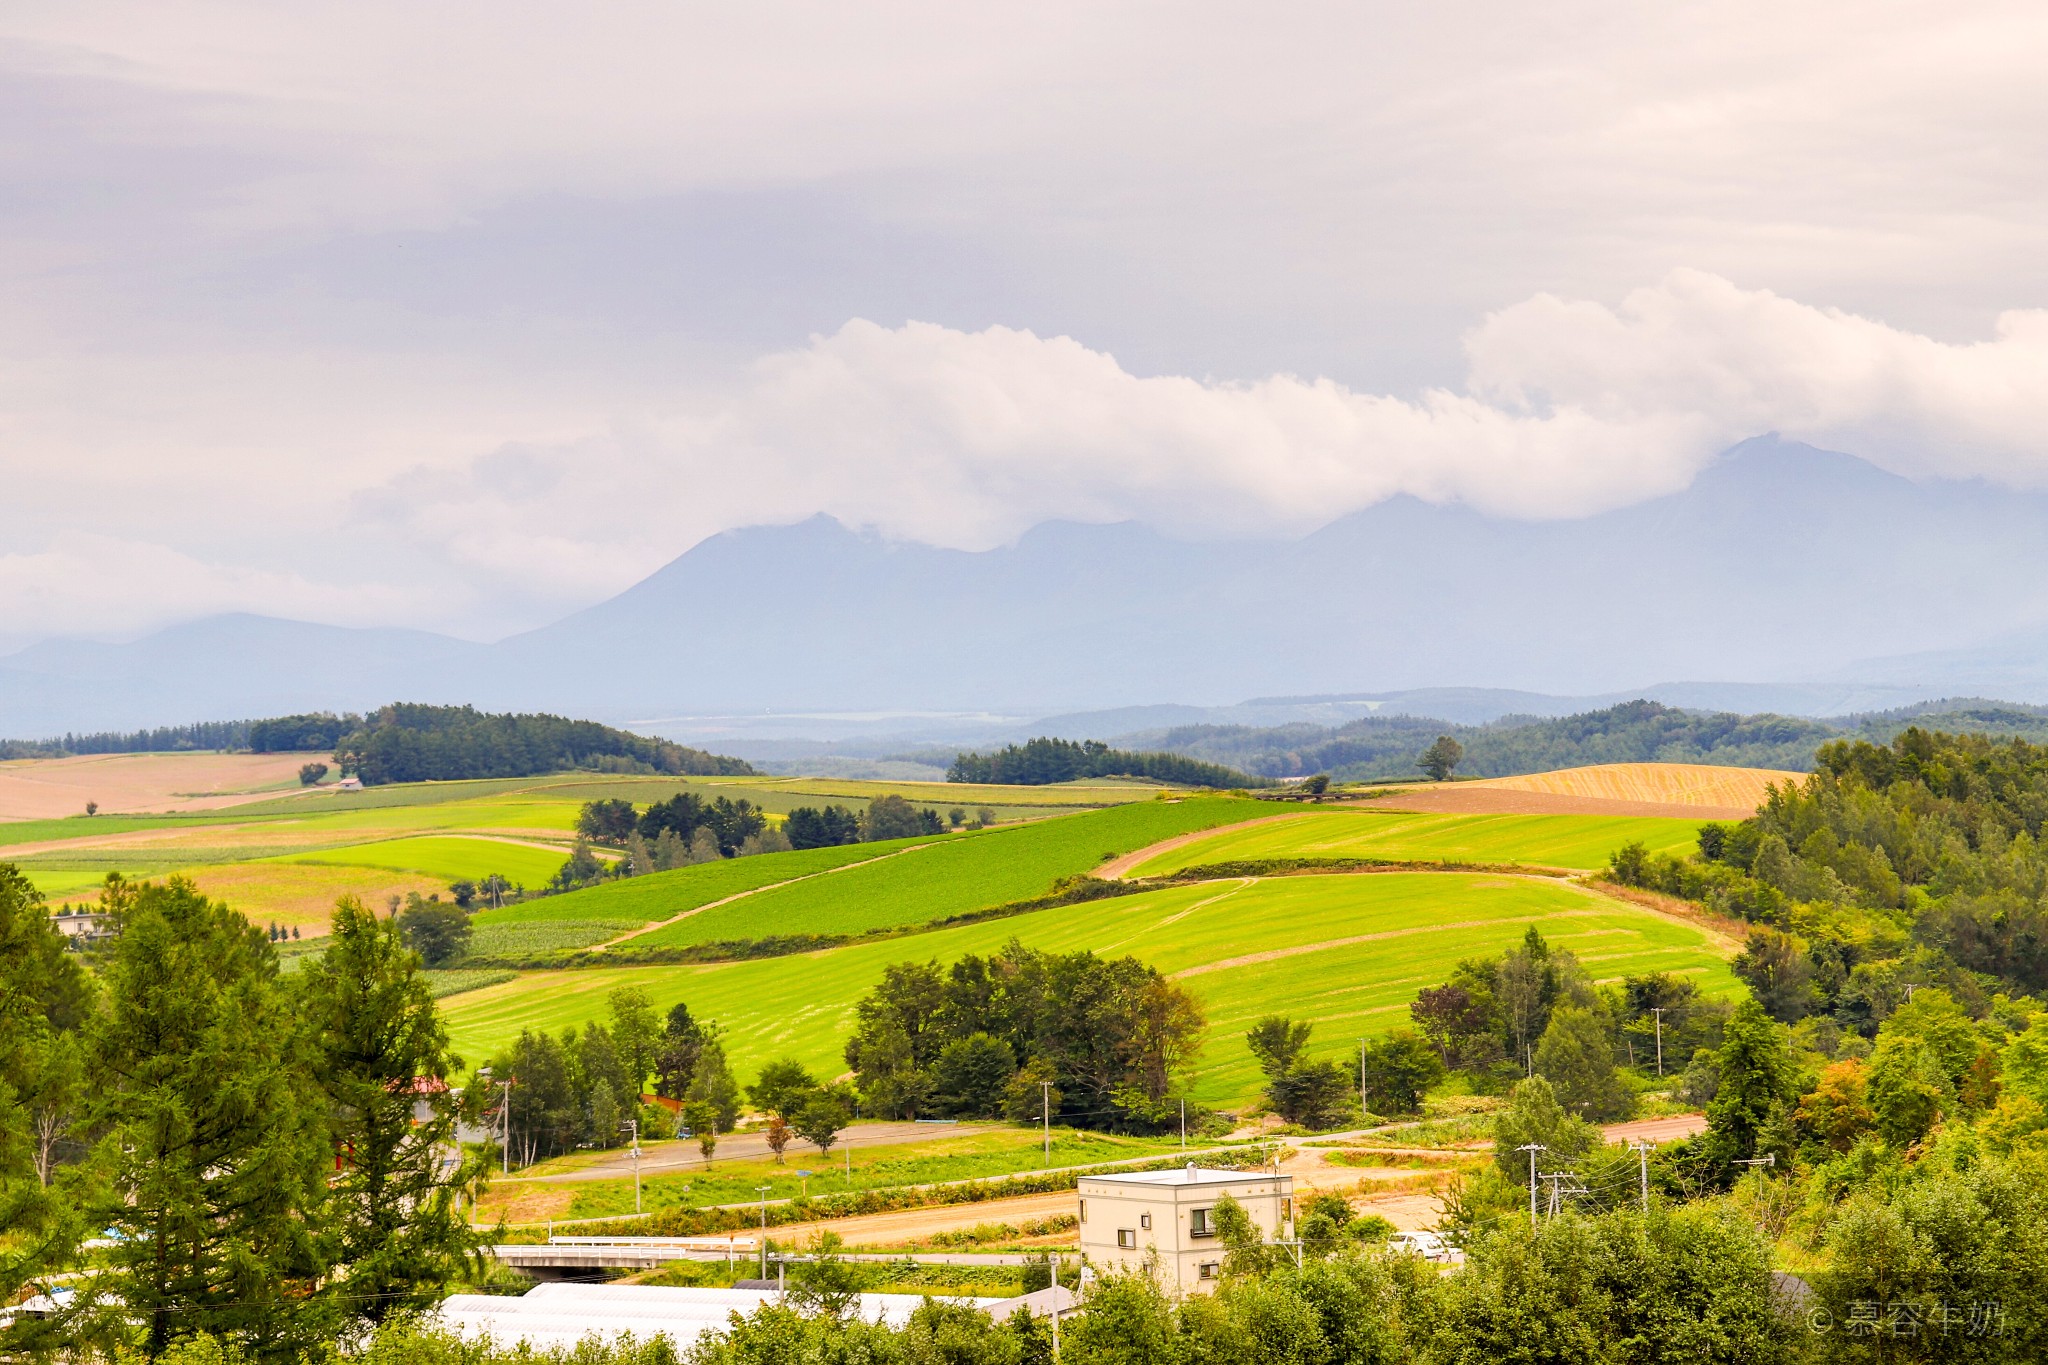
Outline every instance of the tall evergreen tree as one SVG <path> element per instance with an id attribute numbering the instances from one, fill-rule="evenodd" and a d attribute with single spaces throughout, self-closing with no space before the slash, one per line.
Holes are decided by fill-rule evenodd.
<path id="1" fill-rule="evenodd" d="M 0 1302 L 12 1302 L 46 1275 L 63 1267 L 75 1252 L 81 1228 L 72 1181 L 52 1182 L 51 1149 L 66 1128 L 76 1097 L 76 1031 L 85 1023 L 93 1000 L 85 976 L 49 918 L 39 893 L 11 864 L 0 864 L 0 1230 Z M 46 1325 L 23 1319 L 0 1330 L 0 1359 L 33 1350 Z"/>
<path id="2" fill-rule="evenodd" d="M 154 1361 L 177 1340 L 205 1333 L 226 1339 L 254 1360 L 291 1360 L 326 1334 L 332 1300 L 318 1290 L 331 1262 L 320 1233 L 332 1155 L 322 1102 L 304 1058 L 304 1031 L 280 989 L 276 954 L 259 929 L 180 878 L 165 883 L 115 884 L 106 891 L 123 924 L 106 969 L 109 1004 L 93 1031 L 96 1092 L 90 1118 L 104 1133 L 99 1154 L 113 1174 L 114 1196 L 101 1216 L 116 1232 L 104 1272 L 89 1283 L 111 1320 L 134 1324 L 143 1356 Z"/>
<path id="3" fill-rule="evenodd" d="M 305 969 L 304 1002 L 316 1060 L 315 1073 L 328 1101 L 328 1117 L 343 1166 L 332 1181 L 329 1218 L 341 1271 L 336 1283 L 345 1313 L 373 1323 L 407 1310 L 423 1310 L 436 1301 L 477 1243 L 460 1208 L 460 1192 L 482 1176 L 481 1158 L 463 1159 L 455 1135 L 457 1103 L 446 1079 L 462 1065 L 449 1051 L 446 1028 L 398 924 L 379 919 L 358 900 L 347 896 L 336 905 L 328 949 Z"/>

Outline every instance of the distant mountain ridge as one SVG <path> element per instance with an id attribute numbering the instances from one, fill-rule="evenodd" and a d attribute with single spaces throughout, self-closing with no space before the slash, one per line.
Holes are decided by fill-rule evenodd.
<path id="1" fill-rule="evenodd" d="M 1411 715 L 1374 716 L 1327 728 L 1298 724 L 1265 729 L 1236 726 L 1194 726 L 1121 735 L 1113 743 L 1174 753 L 1276 779 L 1326 772 L 1338 780 L 1419 779 L 1418 759 L 1438 734 L 1450 734 L 1465 750 L 1458 772 L 1464 777 L 1501 777 L 1606 763 L 1661 762 L 1811 771 L 1817 747 L 1834 739 L 1855 738 L 1885 745 L 1911 724 L 1935 730 L 1984 732 L 2048 743 L 2048 708 L 1969 699 L 1947 699 L 1881 712 L 1825 720 L 1777 715 L 1689 711 L 1644 700 L 1562 717 L 1510 716 L 1471 726 Z"/>
<path id="2" fill-rule="evenodd" d="M 0 660 L 0 734 L 22 737 L 317 709 L 364 710 L 398 698 L 584 715 L 717 740 L 717 720 L 773 713 L 987 712 L 1019 719 L 1146 707 L 1166 697 L 1201 708 L 1237 697 L 1334 699 L 1434 692 L 1451 709 L 1458 693 L 1503 689 L 1583 703 L 1654 695 L 1667 704 L 1840 714 L 1966 691 L 2048 701 L 2048 497 L 1969 483 L 1911 483 L 1849 456 L 1764 438 L 1733 448 L 1681 493 L 1575 521 L 1512 522 L 1402 497 L 1345 517 L 1300 540 L 1186 543 L 1138 525 L 1046 524 L 986 554 L 890 542 L 822 519 L 716 535 L 618 596 L 541 629 L 485 646 L 414 631 L 349 630 L 243 616 L 196 621 L 127 646 L 49 642 Z M 1706 680 L 1644 688 L 1652 678 Z"/>

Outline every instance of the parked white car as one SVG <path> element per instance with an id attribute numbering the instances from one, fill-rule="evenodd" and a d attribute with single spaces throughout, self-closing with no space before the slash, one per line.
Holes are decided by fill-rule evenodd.
<path id="1" fill-rule="evenodd" d="M 1388 1242 L 1386 1248 L 1389 1254 L 1413 1255 L 1437 1264 L 1453 1265 L 1462 1264 L 1465 1256 L 1461 1250 L 1448 1244 L 1438 1234 L 1427 1231 L 1405 1231 L 1396 1233 Z"/>

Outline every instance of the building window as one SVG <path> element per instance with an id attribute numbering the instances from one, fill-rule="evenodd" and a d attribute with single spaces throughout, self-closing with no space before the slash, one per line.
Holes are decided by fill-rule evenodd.
<path id="1" fill-rule="evenodd" d="M 1135 1249 L 1137 1245 L 1137 1233 L 1135 1229 L 1118 1229 L 1117 1234 L 1117 1244 L 1119 1248 Z"/>
<path id="2" fill-rule="evenodd" d="M 1215 1235 L 1211 1219 L 1212 1208 L 1195 1208 L 1190 1211 L 1190 1236 L 1198 1238 L 1211 1237 Z"/>
<path id="3" fill-rule="evenodd" d="M 1085 1223 L 1086 1219 L 1086 1200 L 1082 1198 L 1079 1202 L 1079 1210 L 1078 1221 Z"/>
<path id="4" fill-rule="evenodd" d="M 1198 1275 L 1201 1280 L 1213 1280 L 1218 1278 L 1219 1270 L 1219 1262 L 1204 1262 L 1199 1265 Z"/>
<path id="5" fill-rule="evenodd" d="M 1152 1216 L 1148 1213 L 1143 1213 L 1140 1217 L 1140 1225 L 1142 1229 L 1149 1230 L 1152 1226 Z"/>

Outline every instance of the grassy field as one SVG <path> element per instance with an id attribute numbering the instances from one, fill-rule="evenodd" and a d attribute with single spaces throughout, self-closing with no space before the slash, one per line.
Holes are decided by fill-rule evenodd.
<path id="1" fill-rule="evenodd" d="M 838 1144 L 827 1154 L 800 1139 L 792 1142 L 782 1165 L 769 1158 L 712 1162 L 711 1169 L 642 1178 L 642 1197 L 645 1210 L 743 1203 L 760 1198 L 759 1186 L 769 1185 L 767 1199 L 795 1198 L 807 1188 L 810 1195 L 984 1178 L 1043 1168 L 1045 1161 L 1040 1130 L 1027 1127 L 950 1138 L 935 1128 L 932 1140 L 867 1149 L 851 1145 L 851 1179 L 847 1176 L 849 1149 Z M 544 1183 L 529 1177 L 588 1166 L 592 1153 L 563 1161 L 545 1162 L 520 1172 L 523 1178 L 495 1182 L 479 1208 L 485 1220 L 502 1210 L 515 1219 L 610 1217 L 634 1212 L 633 1178 Z M 1178 1139 L 1128 1137 L 1055 1128 L 1050 1161 L 1055 1168 L 1170 1154 L 1178 1149 Z M 670 1150 L 695 1156 L 695 1142 L 643 1144 L 651 1158 Z M 806 1184 L 799 1171 L 813 1171 Z"/>
<path id="2" fill-rule="evenodd" d="M 926 836 L 914 839 L 765 854 L 694 865 L 483 912 L 478 925 L 590 920 L 616 921 L 635 926 L 662 920 L 726 897 L 883 856 L 911 846 L 957 836 Z"/>
<path id="3" fill-rule="evenodd" d="M 392 894 L 445 889 L 447 882 L 497 872 L 528 887 L 544 884 L 567 854 L 502 841 L 568 842 L 583 802 L 616 796 L 644 805 L 683 791 L 748 800 L 772 812 L 830 802 L 862 809 L 878 795 L 896 793 L 939 810 L 992 808 L 999 820 L 1018 821 L 1153 799 L 1158 787 L 1104 782 L 1035 788 L 789 778 L 703 779 L 566 773 L 518 779 L 410 784 L 350 792 L 324 789 L 187 814 L 134 814 L 0 821 L 0 856 L 16 863 L 47 896 L 89 899 L 110 870 L 136 878 L 184 874 L 212 883 L 251 919 L 325 929 L 327 906 L 309 908 L 307 896 L 320 874 L 247 871 L 228 876 L 225 869 L 263 863 L 337 869 L 326 882 L 380 905 Z M 578 904 L 551 905 L 532 918 L 644 923 L 755 885 L 758 869 L 730 873 L 732 888 L 691 902 L 689 890 L 671 901 L 669 889 L 642 894 L 651 904 L 594 909 Z"/>
<path id="4" fill-rule="evenodd" d="M 1245 829 L 1228 831 L 1172 849 L 1135 868 L 1133 876 L 1163 875 L 1189 867 L 1238 860 L 1351 857 L 1531 864 L 1589 870 L 1605 866 L 1610 853 L 1631 841 L 1640 841 L 1653 852 L 1687 852 L 1694 844 L 1699 823 L 1695 820 L 1566 815 L 1463 815 L 1410 813 L 1393 810 L 1314 810 Z"/>
<path id="5" fill-rule="evenodd" d="M 290 855 L 280 861 L 301 864 L 374 868 L 423 874 L 445 882 L 461 879 L 476 881 L 495 872 L 514 884 L 531 888 L 544 885 L 568 857 L 568 848 L 540 848 L 495 838 L 446 835 L 417 837 L 355 845 L 318 853 Z"/>
<path id="6" fill-rule="evenodd" d="M 1441 980 L 1461 957 L 1501 951 L 1532 925 L 1585 959 L 1596 977 L 1609 978 L 1657 970 L 1687 972 L 1712 994 L 1738 989 L 1723 960 L 1733 948 L 1696 927 L 1553 880 L 1479 874 L 1395 873 L 1281 878 L 1179 887 L 798 956 L 717 964 L 527 973 L 516 981 L 451 998 L 448 1013 L 458 1052 L 475 1064 L 529 1027 L 559 1030 L 604 1017 L 606 992 L 625 983 L 643 987 L 663 1010 L 679 1000 L 726 1027 L 729 1053 L 744 1082 L 765 1061 L 788 1054 L 829 1075 L 845 1071 L 840 1051 L 852 1025 L 853 1006 L 893 960 L 950 958 L 997 948 L 1013 936 L 1038 949 L 1135 955 L 1182 979 L 1207 1003 L 1211 1024 L 1193 1093 L 1206 1102 L 1231 1104 L 1248 1099 L 1258 1082 L 1242 1033 L 1258 1016 L 1279 1010 L 1319 1023 L 1313 1051 L 1345 1057 L 1360 1038 L 1402 1022 L 1416 990 Z"/>
<path id="7" fill-rule="evenodd" d="M 832 934 L 919 923 L 1043 895 L 1057 879 L 1089 871 L 1107 859 L 1179 834 L 1245 819 L 1266 808 L 1250 800 L 1206 796 L 1175 802 L 1152 801 L 971 834 L 906 851 L 899 856 L 769 890 L 688 918 L 634 941 L 653 947 L 803 933 Z"/>

